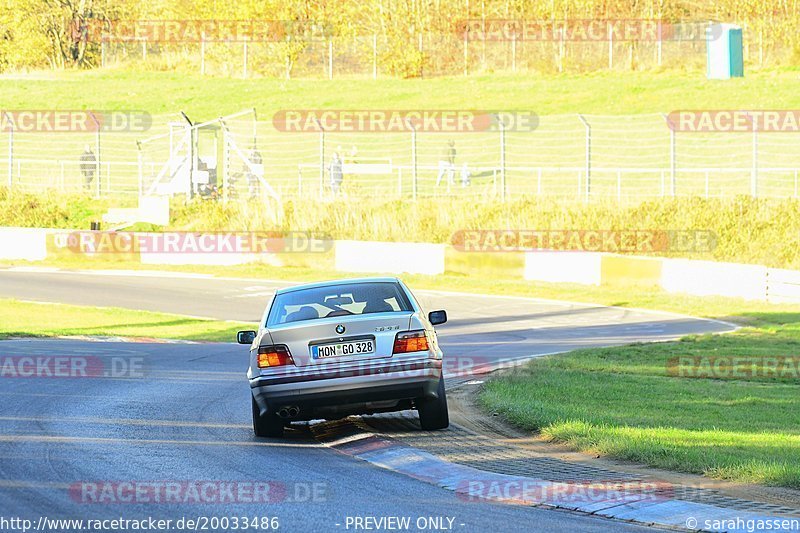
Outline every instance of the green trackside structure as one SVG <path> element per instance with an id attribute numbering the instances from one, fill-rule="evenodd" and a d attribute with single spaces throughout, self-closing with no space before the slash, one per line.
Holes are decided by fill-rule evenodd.
<path id="1" fill-rule="evenodd" d="M 743 40 L 741 27 L 731 24 L 712 23 L 708 26 L 706 38 L 707 42 L 707 79 L 728 79 L 744 76 L 743 67 Z"/>

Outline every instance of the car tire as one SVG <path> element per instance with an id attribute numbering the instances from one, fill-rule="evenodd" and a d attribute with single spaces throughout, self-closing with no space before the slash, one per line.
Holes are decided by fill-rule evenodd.
<path id="1" fill-rule="evenodd" d="M 444 379 L 440 378 L 439 384 L 437 390 L 437 398 L 423 398 L 416 401 L 417 408 L 421 426 L 423 430 L 435 430 L 444 429 L 449 426 L 449 419 L 446 395 L 445 390 Z"/>
<path id="2" fill-rule="evenodd" d="M 282 437 L 284 433 L 284 421 L 275 414 L 270 412 L 263 416 L 261 414 L 258 406 L 254 398 L 251 398 L 252 402 L 252 414 L 254 434 L 258 437 L 270 437 L 275 438 Z"/>

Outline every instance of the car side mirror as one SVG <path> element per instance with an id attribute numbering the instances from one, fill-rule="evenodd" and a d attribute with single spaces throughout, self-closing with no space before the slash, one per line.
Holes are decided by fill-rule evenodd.
<path id="1" fill-rule="evenodd" d="M 256 331 L 247 330 L 245 331 L 239 331 L 237 334 L 237 342 L 240 344 L 252 344 L 255 339 L 256 335 Z"/>
<path id="2" fill-rule="evenodd" d="M 438 325 L 447 322 L 447 314 L 445 310 L 438 310 L 436 311 L 431 311 L 428 316 L 429 322 L 433 325 Z"/>

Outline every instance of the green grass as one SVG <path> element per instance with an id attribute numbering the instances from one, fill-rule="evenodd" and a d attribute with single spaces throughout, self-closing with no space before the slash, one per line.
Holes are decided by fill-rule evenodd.
<path id="1" fill-rule="evenodd" d="M 121 336 L 206 341 L 235 342 L 236 331 L 253 328 L 251 324 L 201 319 L 179 315 L 133 310 L 111 307 L 90 307 L 51 303 L 39 303 L 0 298 L 0 313 L 3 317 L 0 327 L 0 339 L 12 337 L 44 337 L 73 335 Z"/>
<path id="2" fill-rule="evenodd" d="M 485 410 L 499 413 L 513 424 L 584 451 L 680 471 L 745 482 L 800 488 L 800 376 L 793 372 L 778 376 L 763 372 L 735 377 L 718 374 L 717 379 L 678 377 L 668 369 L 675 357 L 749 357 L 761 370 L 767 358 L 782 356 L 794 357 L 794 370 L 800 370 L 800 312 L 750 311 L 741 308 L 733 312 L 752 325 L 735 333 L 721 336 L 692 336 L 676 342 L 577 351 L 532 361 L 521 369 L 502 374 L 488 381 L 479 399 Z"/>
<path id="3" fill-rule="evenodd" d="M 47 228 L 90 228 L 90 221 L 99 221 L 104 213 L 111 207 L 119 204 L 119 200 L 97 199 L 81 194 L 65 194 L 54 191 L 44 191 L 37 193 L 23 193 L 0 185 L 0 226 L 32 227 Z M 131 201 L 127 206 L 131 207 L 135 206 L 135 201 Z"/>
<path id="4" fill-rule="evenodd" d="M 606 72 L 541 76 L 500 74 L 408 80 L 386 79 L 285 80 L 266 78 L 248 80 L 206 77 L 184 72 L 155 72 L 120 68 L 107 70 L 52 72 L 43 76 L 17 77 L 0 77 L 0 95 L 6 109 L 142 109 L 155 114 L 185 111 L 194 119 L 207 119 L 254 107 L 267 119 L 278 109 L 360 108 L 365 109 L 497 109 L 532 110 L 542 115 L 566 113 L 623 114 L 654 113 L 680 109 L 707 108 L 797 108 L 800 104 L 800 77 L 794 69 L 749 72 L 746 78 L 725 81 L 707 80 L 701 71 L 670 70 L 661 72 Z"/>

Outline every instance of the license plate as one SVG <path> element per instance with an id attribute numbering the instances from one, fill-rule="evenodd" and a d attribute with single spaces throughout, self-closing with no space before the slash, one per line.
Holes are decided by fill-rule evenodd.
<path id="1" fill-rule="evenodd" d="M 368 354 L 374 353 L 375 349 L 375 344 L 373 340 L 358 341 L 311 346 L 313 359 L 321 359 L 331 357 Z"/>

